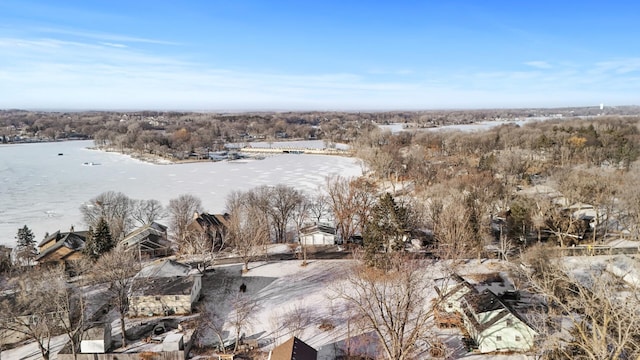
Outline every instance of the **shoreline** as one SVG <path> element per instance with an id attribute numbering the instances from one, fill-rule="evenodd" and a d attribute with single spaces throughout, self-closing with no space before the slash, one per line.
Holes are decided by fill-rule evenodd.
<path id="1" fill-rule="evenodd" d="M 136 160 L 150 164 L 157 165 L 169 165 L 184 164 L 202 162 L 214 162 L 209 159 L 196 159 L 176 160 L 172 160 L 162 157 L 158 155 L 150 154 L 141 154 L 133 152 L 119 151 L 112 148 L 102 148 L 95 146 L 86 148 L 93 151 L 99 151 L 101 152 L 118 154 Z"/>
<path id="2" fill-rule="evenodd" d="M 152 154 L 144 154 L 123 152 L 110 148 L 103 149 L 95 146 L 86 148 L 93 151 L 98 151 L 108 153 L 112 153 L 128 157 L 135 160 L 153 165 L 176 165 L 198 163 L 214 163 L 223 161 L 232 162 L 236 162 L 250 160 L 261 160 L 267 157 L 263 154 L 258 155 L 250 155 L 246 157 L 235 160 L 229 160 L 195 159 L 173 160 Z M 272 156 L 277 154 L 269 154 Z"/>

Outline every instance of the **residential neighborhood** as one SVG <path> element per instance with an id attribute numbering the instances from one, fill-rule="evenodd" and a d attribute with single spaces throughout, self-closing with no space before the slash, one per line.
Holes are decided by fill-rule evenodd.
<path id="1" fill-rule="evenodd" d="M 74 224 L 58 223 L 38 239 L 27 223 L 16 228 L 14 248 L 4 248 L 0 304 L 6 316 L 0 318 L 0 350 L 3 357 L 33 359 L 299 359 L 538 359 L 602 358 L 602 353 L 624 358 L 640 353 L 640 316 L 635 295 L 640 278 L 637 155 L 621 152 L 637 139 L 634 119 L 601 119 L 547 120 L 527 126 L 503 126 L 481 133 L 391 133 L 375 128 L 367 130 L 352 151 L 367 166 L 358 177 L 313 173 L 321 185 L 314 191 L 286 184 L 264 184 L 230 190 L 222 202 L 203 201 L 208 191 L 176 194 L 164 202 L 113 190 L 91 195 L 77 206 L 82 220 Z M 253 162 L 240 162 L 228 168 L 240 172 Z M 322 154 L 277 154 L 284 159 Z M 144 165 L 169 167 L 173 174 L 181 165 Z M 392 155 L 383 165 L 381 151 Z M 537 141 L 528 141 L 531 132 L 539 135 Z M 286 161 L 280 162 L 280 171 L 287 171 Z M 551 157 L 554 141 L 560 148 Z M 218 166 L 205 161 L 197 166 Z"/>

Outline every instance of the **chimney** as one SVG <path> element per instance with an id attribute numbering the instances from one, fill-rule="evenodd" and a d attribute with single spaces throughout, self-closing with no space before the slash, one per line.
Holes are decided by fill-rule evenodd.
<path id="1" fill-rule="evenodd" d="M 194 220 L 198 218 L 200 216 L 198 212 L 196 212 L 198 211 L 194 212 L 193 220 L 194 218 Z"/>
<path id="2" fill-rule="evenodd" d="M 68 232 L 73 233 L 74 231 L 74 226 L 72 225 L 71 224 L 70 231 Z"/>

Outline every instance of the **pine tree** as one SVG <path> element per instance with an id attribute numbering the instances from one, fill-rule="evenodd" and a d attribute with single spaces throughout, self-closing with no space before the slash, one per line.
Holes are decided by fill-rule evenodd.
<path id="1" fill-rule="evenodd" d="M 28 263 L 35 257 L 37 253 L 36 246 L 35 238 L 33 232 L 25 225 L 24 227 L 19 229 L 16 236 L 17 243 L 16 247 L 16 251 L 18 258 L 22 259 L 26 259 Z"/>
<path id="2" fill-rule="evenodd" d="M 404 237 L 408 229 L 408 212 L 407 208 L 397 205 L 391 194 L 386 193 L 379 198 L 378 203 L 374 206 L 370 221 L 366 224 L 363 235 L 365 250 L 365 259 L 369 266 L 384 267 L 384 261 L 386 254 L 392 251 L 400 251 L 404 250 Z M 381 250 L 385 253 L 380 255 Z"/>
<path id="3" fill-rule="evenodd" d="M 90 228 L 88 232 L 86 241 L 83 249 L 83 253 L 91 258 L 91 259 L 96 260 L 102 255 L 110 251 L 115 247 L 115 243 L 112 237 L 107 223 L 104 218 L 100 218 L 95 230 Z"/>

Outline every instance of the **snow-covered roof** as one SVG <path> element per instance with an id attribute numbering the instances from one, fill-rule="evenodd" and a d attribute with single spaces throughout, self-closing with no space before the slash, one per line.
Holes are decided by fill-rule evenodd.
<path id="1" fill-rule="evenodd" d="M 174 260 L 166 259 L 160 259 L 162 260 L 157 260 L 142 268 L 136 277 L 165 277 L 188 276 L 192 269 L 189 265 L 183 264 L 178 262 Z"/>

